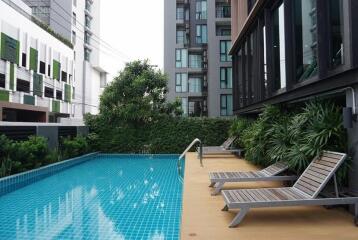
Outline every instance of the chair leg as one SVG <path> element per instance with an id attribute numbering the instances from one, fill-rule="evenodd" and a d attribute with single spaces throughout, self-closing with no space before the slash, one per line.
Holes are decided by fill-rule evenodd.
<path id="1" fill-rule="evenodd" d="M 246 215 L 249 210 L 249 208 L 241 208 L 239 212 L 232 221 L 229 226 L 231 228 L 233 228 L 239 225 L 240 223 Z"/>
<path id="2" fill-rule="evenodd" d="M 220 193 L 221 190 L 224 184 L 224 182 L 218 182 L 220 183 L 216 183 L 214 187 L 214 190 L 211 195 L 214 196 Z"/>
<path id="3" fill-rule="evenodd" d="M 212 186 L 213 188 L 216 183 L 217 182 L 215 182 L 210 182 L 212 183 L 208 186 L 212 188 Z"/>
<path id="4" fill-rule="evenodd" d="M 225 205 L 222 209 L 221 211 L 228 211 L 229 209 L 227 205 Z"/>

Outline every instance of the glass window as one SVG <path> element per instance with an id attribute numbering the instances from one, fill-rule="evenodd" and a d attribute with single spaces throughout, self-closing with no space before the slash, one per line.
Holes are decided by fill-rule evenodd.
<path id="1" fill-rule="evenodd" d="M 285 60 L 285 42 L 284 19 L 284 4 L 282 3 L 278 8 L 274 10 L 273 15 L 273 39 L 274 57 L 273 55 L 274 61 L 274 86 L 276 90 L 286 87 L 286 70 L 285 65 L 286 67 Z"/>
<path id="2" fill-rule="evenodd" d="M 343 19 L 342 4 L 342 0 L 329 0 L 329 15 L 330 19 L 329 22 L 331 31 L 330 32 L 330 63 L 333 68 L 343 64 L 344 49 L 343 42 L 343 22 L 342 17 Z"/>
<path id="3" fill-rule="evenodd" d="M 231 41 L 227 40 L 221 40 L 220 43 L 220 61 L 223 62 L 227 62 L 231 61 L 231 56 L 229 55 L 229 51 L 231 47 Z"/>
<path id="4" fill-rule="evenodd" d="M 85 36 L 84 40 L 86 44 L 90 44 L 91 34 L 89 32 L 85 31 L 85 33 L 84 38 Z"/>
<path id="5" fill-rule="evenodd" d="M 188 77 L 187 73 L 176 73 L 176 92 L 180 93 L 183 92 L 187 92 L 188 78 Z"/>
<path id="6" fill-rule="evenodd" d="M 216 6 L 216 17 L 219 18 L 230 18 L 231 16 L 231 8 L 230 4 L 226 3 L 217 3 Z"/>
<path id="7" fill-rule="evenodd" d="M 316 75 L 318 66 L 317 63 L 317 45 L 316 38 L 317 34 L 316 17 L 316 1 L 314 0 L 309 1 L 305 0 L 294 0 L 295 12 L 294 10 L 295 18 L 295 33 L 296 65 L 296 80 L 301 81 Z"/>
<path id="8" fill-rule="evenodd" d="M 205 24 L 199 24 L 201 25 L 196 25 L 196 43 L 201 44 L 206 44 L 208 40 L 207 39 L 207 25 Z"/>
<path id="9" fill-rule="evenodd" d="M 73 23 L 73 25 L 76 26 L 77 20 L 76 13 L 73 13 L 73 19 L 72 17 Z"/>
<path id="10" fill-rule="evenodd" d="M 91 17 L 87 15 L 85 17 L 85 25 L 87 28 L 91 28 Z"/>
<path id="11" fill-rule="evenodd" d="M 90 12 L 91 10 L 91 6 L 92 4 L 90 0 L 86 0 L 85 5 L 85 9 Z"/>
<path id="12" fill-rule="evenodd" d="M 229 116 L 233 115 L 232 99 L 232 95 L 228 95 L 224 94 L 226 95 L 220 95 L 220 112 L 221 116 Z"/>
<path id="13" fill-rule="evenodd" d="M 187 39 L 185 30 L 177 30 L 176 33 L 176 43 L 179 44 L 186 44 L 188 42 Z"/>
<path id="14" fill-rule="evenodd" d="M 204 104 L 202 100 L 198 99 L 190 99 L 189 102 L 188 106 L 189 110 L 189 116 L 194 117 L 199 117 L 203 116 L 203 114 Z"/>
<path id="15" fill-rule="evenodd" d="M 196 18 L 197 20 L 204 19 L 204 20 L 207 19 L 207 1 L 205 0 L 197 0 L 196 3 Z"/>
<path id="16" fill-rule="evenodd" d="M 73 0 L 73 5 L 76 6 L 77 6 L 77 0 Z"/>
<path id="17" fill-rule="evenodd" d="M 74 31 L 72 31 L 72 44 L 75 45 L 76 43 L 76 32 Z"/>
<path id="18" fill-rule="evenodd" d="M 182 6 L 177 6 L 176 11 L 176 19 L 179 20 L 184 20 L 184 7 Z"/>
<path id="19" fill-rule="evenodd" d="M 85 48 L 84 51 L 84 57 L 85 61 L 90 61 L 91 50 L 87 48 Z"/>
<path id="20" fill-rule="evenodd" d="M 0 72 L 0 88 L 5 88 L 5 81 L 6 83 L 5 78 L 5 74 L 1 74 Z"/>
<path id="21" fill-rule="evenodd" d="M 189 80 L 189 92 L 192 93 L 201 93 L 202 91 L 202 79 L 198 77 L 190 77 Z"/>
<path id="22" fill-rule="evenodd" d="M 189 67 L 192 68 L 202 68 L 202 55 L 200 54 L 190 54 L 189 57 Z"/>
<path id="23" fill-rule="evenodd" d="M 187 68 L 188 65 L 187 60 L 188 56 L 187 58 L 187 49 L 176 49 L 176 68 Z"/>
<path id="24" fill-rule="evenodd" d="M 181 104 L 184 117 L 185 116 L 189 115 L 188 114 L 188 98 L 181 98 Z"/>
<path id="25" fill-rule="evenodd" d="M 221 67 L 220 70 L 220 88 L 225 89 L 231 89 L 232 87 L 232 68 L 230 67 Z"/>

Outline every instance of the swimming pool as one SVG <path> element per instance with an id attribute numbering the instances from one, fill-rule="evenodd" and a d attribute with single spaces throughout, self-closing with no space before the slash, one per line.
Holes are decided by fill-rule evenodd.
<path id="1" fill-rule="evenodd" d="M 0 239 L 143 239 L 179 239 L 182 201 L 182 183 L 178 180 L 177 167 L 177 155 L 98 155 L 91 159 L 87 160 L 61 171 L 53 173 L 28 185 L 0 196 Z"/>

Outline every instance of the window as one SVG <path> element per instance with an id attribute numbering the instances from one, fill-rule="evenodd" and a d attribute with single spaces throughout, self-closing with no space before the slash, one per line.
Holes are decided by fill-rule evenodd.
<path id="1" fill-rule="evenodd" d="M 188 42 L 187 39 L 185 30 L 177 30 L 176 33 L 176 43 L 179 44 L 186 44 Z"/>
<path id="2" fill-rule="evenodd" d="M 329 38 L 330 46 L 330 64 L 332 68 L 334 68 L 342 64 L 343 64 L 344 49 L 343 42 L 343 22 L 342 17 L 343 19 L 342 4 L 342 0 L 329 0 L 329 14 L 330 36 L 330 40 Z"/>
<path id="3" fill-rule="evenodd" d="M 73 5 L 76 6 L 77 6 L 77 0 L 73 0 Z"/>
<path id="4" fill-rule="evenodd" d="M 22 67 L 26 67 L 27 58 L 26 60 L 27 56 L 26 53 L 22 53 L 22 65 L 21 63 Z"/>
<path id="5" fill-rule="evenodd" d="M 84 38 L 84 40 L 86 44 L 90 44 L 91 34 L 87 31 L 85 31 Z"/>
<path id="6" fill-rule="evenodd" d="M 176 19 L 179 20 L 184 20 L 184 7 L 182 6 L 177 6 L 176 13 Z"/>
<path id="7" fill-rule="evenodd" d="M 248 10 L 248 15 L 250 13 L 256 2 L 256 0 L 247 0 L 248 4 L 247 2 Z M 308 0 L 303 0 L 306 1 Z"/>
<path id="8" fill-rule="evenodd" d="M 233 115 L 232 100 L 232 95 L 220 95 L 220 112 L 221 116 L 229 116 Z"/>
<path id="9" fill-rule="evenodd" d="M 231 56 L 229 54 L 229 50 L 231 47 L 231 41 L 227 40 L 221 40 L 220 43 L 220 61 L 223 62 L 227 62 L 231 61 Z"/>
<path id="10" fill-rule="evenodd" d="M 192 93 L 201 93 L 202 91 L 202 78 L 198 77 L 190 77 L 188 83 L 189 81 L 189 92 Z"/>
<path id="11" fill-rule="evenodd" d="M 188 64 L 187 61 L 188 56 L 187 55 L 187 49 L 176 49 L 176 68 L 187 68 Z"/>
<path id="12" fill-rule="evenodd" d="M 217 3 L 216 6 L 216 17 L 219 18 L 231 18 L 231 8 L 230 4 L 222 3 Z"/>
<path id="13" fill-rule="evenodd" d="M 200 54 L 190 54 L 189 57 L 189 67 L 192 68 L 202 68 L 202 55 Z"/>
<path id="14" fill-rule="evenodd" d="M 5 88 L 5 74 L 1 74 L 0 72 L 0 88 Z"/>
<path id="15" fill-rule="evenodd" d="M 232 87 L 232 68 L 230 67 L 221 67 L 220 70 L 220 88 L 223 89 L 231 89 Z"/>
<path id="16" fill-rule="evenodd" d="M 72 31 L 72 44 L 75 45 L 76 43 L 76 32 L 74 31 Z"/>
<path id="17" fill-rule="evenodd" d="M 216 29 L 216 36 L 231 36 L 231 27 L 229 26 L 217 26 Z"/>
<path id="18" fill-rule="evenodd" d="M 84 57 L 85 61 L 90 61 L 91 54 L 91 50 L 87 48 L 85 48 L 84 51 Z"/>
<path id="19" fill-rule="evenodd" d="M 203 102 L 201 99 L 190 99 L 188 104 L 188 108 L 189 116 L 194 117 L 199 117 L 203 116 L 204 103 Z"/>
<path id="20" fill-rule="evenodd" d="M 85 25 L 87 28 L 91 28 L 91 17 L 90 16 L 86 14 L 85 17 Z"/>
<path id="21" fill-rule="evenodd" d="M 30 82 L 20 79 L 17 79 L 16 90 L 19 91 L 29 93 L 30 91 Z"/>
<path id="22" fill-rule="evenodd" d="M 46 66 L 45 62 L 41 61 L 40 62 L 40 68 L 39 72 L 43 74 L 47 73 L 45 72 L 46 70 Z"/>
<path id="23" fill-rule="evenodd" d="M 307 1 L 305 0 L 294 0 L 295 13 L 295 33 L 296 65 L 296 80 L 301 81 L 316 75 L 318 66 L 317 63 L 317 42 L 316 9 L 316 0 Z"/>
<path id="24" fill-rule="evenodd" d="M 175 92 L 176 91 L 178 93 L 187 92 L 188 78 L 188 77 L 187 73 L 176 73 Z"/>
<path id="25" fill-rule="evenodd" d="M 203 20 L 207 19 L 207 1 L 205 0 L 197 0 L 196 3 L 196 19 L 198 20 L 203 19 Z"/>
<path id="26" fill-rule="evenodd" d="M 47 87 L 45 87 L 45 97 L 52 98 L 54 97 L 54 89 Z"/>
<path id="27" fill-rule="evenodd" d="M 284 4 L 282 3 L 278 8 L 274 10 L 273 15 L 273 52 L 274 52 L 273 56 L 274 74 L 273 73 L 274 81 L 274 86 L 275 90 L 287 87 L 286 86 L 286 77 L 285 46 L 285 42 L 284 19 Z"/>
<path id="28" fill-rule="evenodd" d="M 62 70 L 61 79 L 63 82 L 67 82 L 67 73 L 63 71 Z"/>
<path id="29" fill-rule="evenodd" d="M 62 91 L 58 91 L 57 89 L 56 94 L 56 99 L 58 100 L 62 100 Z"/>
<path id="30" fill-rule="evenodd" d="M 85 9 L 90 12 L 91 11 L 91 7 L 92 3 L 91 4 L 90 0 L 86 0 L 85 5 Z"/>
<path id="31" fill-rule="evenodd" d="M 76 26 L 77 20 L 76 12 L 75 14 L 73 11 L 72 22 L 74 26 Z"/>
<path id="32" fill-rule="evenodd" d="M 48 65 L 48 72 L 47 73 L 49 78 L 51 75 L 51 65 Z"/>
<path id="33" fill-rule="evenodd" d="M 185 116 L 189 115 L 188 114 L 188 98 L 181 98 L 181 104 L 184 117 Z"/>
<path id="34" fill-rule="evenodd" d="M 208 40 L 207 37 L 207 25 L 205 24 L 199 24 L 201 25 L 196 25 L 196 43 L 201 44 L 206 44 Z"/>

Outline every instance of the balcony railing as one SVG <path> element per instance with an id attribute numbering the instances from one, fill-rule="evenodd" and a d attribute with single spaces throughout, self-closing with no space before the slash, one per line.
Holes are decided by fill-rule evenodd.
<path id="1" fill-rule="evenodd" d="M 231 18 L 231 7 L 229 6 L 217 6 L 216 9 L 216 17 L 219 18 Z"/>

